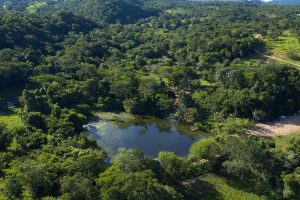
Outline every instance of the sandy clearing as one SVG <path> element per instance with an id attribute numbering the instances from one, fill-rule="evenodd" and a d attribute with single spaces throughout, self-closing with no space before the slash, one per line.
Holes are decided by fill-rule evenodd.
<path id="1" fill-rule="evenodd" d="M 270 137 L 272 137 L 280 135 L 288 135 L 293 134 L 298 132 L 299 134 L 300 130 L 300 115 L 296 115 L 292 116 L 288 116 L 284 119 L 281 119 L 277 121 L 272 122 L 260 123 L 256 124 L 254 128 L 250 130 L 249 131 L 250 134 L 260 135 Z"/>

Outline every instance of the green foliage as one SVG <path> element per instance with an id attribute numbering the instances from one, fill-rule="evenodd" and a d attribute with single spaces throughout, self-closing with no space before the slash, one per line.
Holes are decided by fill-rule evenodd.
<path id="1" fill-rule="evenodd" d="M 11 140 L 11 136 L 7 130 L 5 125 L 1 123 L 0 124 L 0 151 L 6 150 L 4 149 L 7 147 Z"/>
<path id="2" fill-rule="evenodd" d="M 146 156 L 145 156 L 143 152 L 139 150 L 130 149 L 126 150 L 127 149 L 120 148 L 117 154 L 114 158 L 112 163 L 117 166 L 125 172 L 125 173 L 136 172 L 142 171 L 150 169 L 155 173 L 158 175 L 160 175 L 162 168 L 161 170 L 157 162 L 150 157 Z"/>
<path id="3" fill-rule="evenodd" d="M 174 199 L 181 199 L 181 196 L 172 188 L 168 186 L 165 186 L 159 183 L 154 177 L 153 173 L 149 170 L 138 172 L 126 174 L 122 172 L 122 170 L 115 166 L 111 166 L 113 167 L 108 168 L 104 173 L 100 174 L 97 180 L 97 184 L 101 187 L 101 199 L 130 199 L 134 200 L 143 199 L 167 199 L 165 200 Z"/>
<path id="4" fill-rule="evenodd" d="M 173 152 L 160 151 L 157 158 L 161 165 L 170 176 L 178 180 L 179 178 L 179 180 L 187 178 L 189 175 L 189 169 L 190 165 L 185 158 L 180 157 L 176 156 Z"/>
<path id="5" fill-rule="evenodd" d="M 66 170 L 69 174 L 74 174 L 78 172 L 82 173 L 85 177 L 94 177 L 96 176 L 105 169 L 104 162 L 105 157 L 106 159 L 106 154 L 102 150 L 96 149 L 88 149 L 84 150 L 78 149 L 74 149 L 69 156 L 69 158 L 65 160 L 64 165 L 64 166 Z"/>
<path id="6" fill-rule="evenodd" d="M 228 200 L 234 199 L 247 200 L 261 200 L 268 199 L 268 198 L 264 196 L 258 195 L 252 192 L 249 192 L 246 188 L 252 188 L 251 184 L 247 185 L 247 187 L 243 187 L 241 183 L 231 184 L 229 183 L 231 182 L 230 178 L 227 178 L 212 174 L 208 174 L 204 176 L 199 179 L 208 185 L 212 184 L 211 185 L 214 187 L 209 187 L 205 189 L 203 195 L 203 199 L 206 200 L 215 199 L 216 197 L 221 199 Z M 198 187 L 201 187 L 201 183 L 203 184 L 204 183 L 200 182 Z M 245 188 L 245 189 L 246 190 L 241 190 L 240 187 Z M 193 186 L 197 188 L 197 185 Z"/>
<path id="7" fill-rule="evenodd" d="M 148 17 L 155 14 L 152 10 L 143 8 L 143 1 L 121 0 L 122 1 L 110 0 L 111 1 L 103 0 L 86 0 L 82 1 L 68 0 L 63 2 L 59 10 L 65 10 L 72 11 L 76 13 L 87 17 L 91 19 L 96 20 L 100 22 L 111 23 L 130 23 L 142 18 Z M 56 9 L 52 8 L 50 5 L 50 9 Z"/>
<path id="8" fill-rule="evenodd" d="M 206 139 L 202 139 L 195 143 L 191 146 L 189 151 L 190 155 L 191 158 L 196 159 L 210 159 L 208 160 L 215 158 L 220 152 L 219 145 L 217 141 L 213 138 L 208 138 Z"/>
<path id="9" fill-rule="evenodd" d="M 14 155 L 10 152 L 0 152 L 0 175 L 3 175 L 3 171 L 1 171 L 9 167 L 9 164 L 14 157 Z"/>
<path id="10" fill-rule="evenodd" d="M 20 127 L 24 126 L 23 125 L 23 123 L 22 123 L 20 115 L 16 114 L 18 113 L 12 112 L 0 112 L 0 123 L 1 123 L 5 124 L 8 129 L 14 129 Z"/>
<path id="11" fill-rule="evenodd" d="M 42 114 L 38 112 L 29 112 L 26 117 L 25 123 L 30 126 L 32 126 L 38 129 L 45 129 L 46 125 L 45 124 L 45 120 Z"/>
<path id="12" fill-rule="evenodd" d="M 263 166 L 264 162 L 264 157 L 266 156 L 266 152 L 255 140 L 248 138 L 242 139 L 238 138 L 230 137 L 225 144 L 223 151 L 228 155 L 228 160 L 223 163 L 223 165 L 229 173 L 236 175 L 242 179 L 248 175 L 260 173 L 259 170 L 261 170 L 265 167 Z"/>
<path id="13" fill-rule="evenodd" d="M 246 181 L 253 181 L 256 191 L 270 194 L 270 199 L 297 198 L 299 155 L 299 140 L 295 138 L 287 143 L 284 150 L 261 139 L 252 139 L 240 137 L 252 125 L 252 121 L 265 121 L 281 115 L 293 114 L 300 108 L 300 71 L 291 67 L 273 63 L 267 64 L 258 58 L 254 62 L 255 51 L 264 49 L 265 44 L 264 37 L 274 41 L 271 46 L 267 41 L 267 47 L 273 46 L 276 52 L 279 48 L 297 53 L 295 38 L 299 37 L 299 7 L 281 7 L 246 3 L 206 3 L 187 1 L 155 0 L 144 1 L 136 0 L 18 0 L 4 0 L 0 4 L 5 7 L 0 13 L 0 110 L 6 110 L 11 105 L 18 107 L 20 116 L 1 114 L 0 121 L 8 125 L 9 130 L 0 124 L 0 198 L 17 199 L 114 199 L 182 199 L 181 195 L 170 186 L 174 182 L 203 173 L 201 159 L 214 164 L 213 170 L 235 176 Z M 190 148 L 191 160 L 177 156 L 171 152 L 161 152 L 156 160 L 136 150 L 120 150 L 113 162 L 113 166 L 106 169 L 106 153 L 87 137 L 83 128 L 94 112 L 103 111 L 120 112 L 167 117 L 175 110 L 176 119 L 217 134 L 217 139 L 202 139 Z M 218 190 L 238 198 L 240 194 L 253 199 L 260 197 L 242 191 L 238 191 L 218 180 L 222 186 L 215 186 Z M 117 121 L 132 120 L 131 114 L 102 114 L 103 118 L 112 118 Z M 19 102 L 16 95 L 8 97 L 4 94 L 17 88 L 23 89 Z M 277 34 L 289 30 L 290 36 L 283 37 Z M 189 196 L 186 191 L 181 191 L 185 198 Z M 178 189 L 180 183 L 174 183 Z M 18 127 L 23 122 L 25 127 Z"/>
<path id="14" fill-rule="evenodd" d="M 65 144 L 55 148 L 48 145 L 42 149 L 32 151 L 28 157 L 25 156 L 9 161 L 9 155 L 5 156 L 10 164 L 9 169 L 3 170 L 5 174 L 5 195 L 11 198 L 24 197 L 28 194 L 30 198 L 39 198 L 56 195 L 59 190 L 62 194 L 62 198 L 71 199 L 76 199 L 76 195 L 80 194 L 83 199 L 87 196 L 94 198 L 98 197 L 97 189 L 93 180 L 95 178 L 104 170 L 105 153 L 100 149 L 93 149 L 91 145 L 78 139 L 73 141 L 69 140 L 64 141 Z M 76 146 L 86 146 L 90 148 L 84 149 Z M 3 167 L 8 166 L 8 163 L 3 163 Z"/>
<path id="15" fill-rule="evenodd" d="M 100 198 L 98 196 L 97 187 L 94 185 L 92 180 L 83 176 L 79 173 L 74 174 L 76 175 L 70 176 L 64 176 L 61 180 L 61 191 L 62 195 L 61 197 L 62 199 L 75 200 L 96 199 Z"/>
<path id="16" fill-rule="evenodd" d="M 40 8 L 44 6 L 47 6 L 47 3 L 45 2 L 38 2 L 31 4 L 25 9 L 30 13 L 34 13 Z"/>
<path id="17" fill-rule="evenodd" d="M 32 73 L 32 67 L 30 64 L 21 62 L 1 62 L 0 60 L 0 91 L 4 89 L 15 87 L 22 85 L 27 82 L 27 81 L 29 77 Z"/>
<path id="18" fill-rule="evenodd" d="M 28 191 L 30 198 L 37 198 L 41 197 L 45 195 L 50 195 L 54 188 L 54 182 L 56 174 L 50 171 L 45 163 L 41 163 L 33 160 L 29 160 L 20 164 L 14 169 L 10 170 L 6 172 L 7 180 L 7 188 L 8 196 L 20 196 L 21 185 Z"/>
<path id="19" fill-rule="evenodd" d="M 273 42 L 268 42 L 267 40 L 267 47 L 269 47 L 268 49 L 272 56 L 273 56 L 292 62 L 297 64 L 298 62 L 299 64 L 299 55 L 300 53 L 299 42 L 296 36 L 297 35 L 291 35 L 291 33 L 288 34 L 290 35 L 283 35 L 279 36 L 277 40 Z M 297 28 L 297 26 L 294 27 Z"/>
<path id="20" fill-rule="evenodd" d="M 290 174 L 288 174 L 283 177 L 284 183 L 284 187 L 283 194 L 284 198 L 289 199 L 297 199 L 299 195 L 300 183 L 300 168 L 296 168 L 294 172 Z"/>
<path id="21" fill-rule="evenodd" d="M 295 135 L 284 138 L 277 138 L 276 143 L 276 150 L 277 156 L 283 159 L 285 167 L 290 171 L 299 166 L 300 162 L 300 139 L 299 134 L 295 134 Z"/>
<path id="22" fill-rule="evenodd" d="M 253 126 L 253 124 L 250 120 L 246 119 L 243 119 L 230 117 L 225 120 L 221 122 L 215 123 L 213 125 L 213 132 L 218 134 L 221 135 L 237 134 L 244 133 L 245 131 Z"/>
<path id="23" fill-rule="evenodd" d="M 296 54 L 293 52 L 289 51 L 287 54 L 287 57 L 293 60 L 299 61 L 300 60 L 300 56 Z"/>
<path id="24" fill-rule="evenodd" d="M 280 186 L 273 182 L 273 179 L 279 179 L 282 168 L 282 162 L 273 155 L 268 151 L 268 146 L 262 141 L 261 143 L 257 141 L 257 139 L 250 137 L 242 138 L 229 137 L 225 143 L 222 149 L 226 158 L 222 165 L 228 173 L 242 180 L 253 182 L 255 189 L 258 194 L 264 194 L 273 198 L 276 196 L 282 196 L 275 188 Z"/>

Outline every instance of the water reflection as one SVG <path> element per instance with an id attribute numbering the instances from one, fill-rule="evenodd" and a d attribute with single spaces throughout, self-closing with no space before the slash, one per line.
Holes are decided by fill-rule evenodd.
<path id="1" fill-rule="evenodd" d="M 98 146 L 102 147 L 107 152 L 109 157 L 112 157 L 120 147 L 130 148 L 134 148 L 142 150 L 148 155 L 156 156 L 158 152 L 163 150 L 175 152 L 178 155 L 187 155 L 190 145 L 199 139 L 206 137 L 208 136 L 195 131 L 190 131 L 189 127 L 170 121 L 163 120 L 151 117 L 147 117 L 129 122 L 116 122 L 99 120 L 91 123 L 87 126 L 88 132 L 88 137 L 94 138 L 97 142 Z"/>

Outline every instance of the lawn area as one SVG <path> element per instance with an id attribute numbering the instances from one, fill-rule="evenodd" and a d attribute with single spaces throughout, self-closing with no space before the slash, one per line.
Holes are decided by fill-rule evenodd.
<path id="1" fill-rule="evenodd" d="M 201 190 L 201 194 L 199 197 L 204 200 L 261 200 L 268 199 L 264 196 L 260 196 L 250 192 L 253 186 L 249 185 L 246 185 L 233 180 L 225 179 L 224 177 L 218 176 L 214 174 L 207 174 L 197 179 L 199 180 L 197 180 L 192 186 L 196 193 L 196 191 L 198 187 L 200 192 Z"/>
<path id="2" fill-rule="evenodd" d="M 300 44 L 297 38 L 293 36 L 279 36 L 278 40 L 277 40 L 274 42 L 268 40 L 267 42 L 266 40 L 268 51 L 268 53 L 272 56 L 277 57 L 284 60 L 295 63 L 296 64 L 300 64 L 300 61 L 294 60 L 290 58 L 287 56 L 288 52 L 292 52 L 300 56 Z"/>
<path id="3" fill-rule="evenodd" d="M 46 2 L 35 2 L 31 4 L 25 9 L 30 13 L 35 13 L 38 8 L 48 5 Z"/>
<path id="4" fill-rule="evenodd" d="M 299 137 L 300 137 L 300 132 L 298 133 L 297 133 L 285 136 L 278 136 L 274 138 L 275 140 L 276 148 L 282 150 L 287 149 L 288 145 L 288 142 L 294 138 Z"/>
<path id="5" fill-rule="evenodd" d="M 15 113 L 11 112 L 0 112 L 0 123 L 2 123 L 6 124 L 9 129 L 22 126 L 24 124 L 22 124 L 20 116 Z"/>

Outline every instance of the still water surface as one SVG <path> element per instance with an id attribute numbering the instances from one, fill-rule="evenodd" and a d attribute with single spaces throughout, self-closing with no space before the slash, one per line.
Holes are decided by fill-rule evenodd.
<path id="1" fill-rule="evenodd" d="M 126 122 L 119 122 L 100 120 L 90 123 L 88 127 L 88 137 L 93 138 L 97 141 L 98 146 L 102 147 L 107 152 L 109 157 L 114 156 L 118 148 L 122 147 L 129 148 L 139 149 L 145 152 L 146 155 L 157 156 L 158 152 L 163 150 L 168 151 L 172 151 L 179 155 L 184 156 L 188 154 L 189 147 L 196 141 L 207 136 L 208 135 L 195 131 L 191 131 L 189 127 L 171 120 L 163 120 L 152 117 L 144 117 L 134 121 Z"/>

